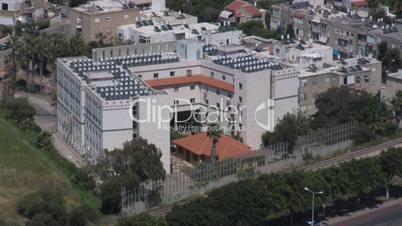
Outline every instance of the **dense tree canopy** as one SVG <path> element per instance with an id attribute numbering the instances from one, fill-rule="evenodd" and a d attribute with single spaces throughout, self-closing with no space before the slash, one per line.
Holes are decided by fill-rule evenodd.
<path id="1" fill-rule="evenodd" d="M 122 149 L 116 149 L 112 151 L 106 151 L 106 154 L 102 161 L 97 164 L 96 171 L 101 178 L 106 182 L 100 186 L 100 190 L 102 201 L 102 212 L 110 214 L 114 214 L 119 212 L 121 207 L 121 187 L 124 186 L 128 189 L 136 187 L 139 182 L 149 179 L 156 180 L 163 178 L 166 175 L 162 164 L 160 160 L 161 154 L 154 144 L 149 144 L 146 140 L 139 138 L 125 143 Z"/>
<path id="2" fill-rule="evenodd" d="M 305 192 L 303 188 L 308 187 L 316 191 L 320 190 L 324 191 L 324 195 L 317 197 L 317 206 L 332 205 L 339 200 L 354 200 L 355 207 L 349 205 L 348 209 L 360 206 L 360 197 L 379 190 L 383 191 L 387 184 L 387 178 L 395 175 L 402 176 L 402 149 L 393 149 L 377 158 L 357 160 L 341 164 L 339 167 L 333 167 L 311 172 L 303 172 L 299 171 L 287 173 L 269 174 L 263 175 L 255 179 L 251 179 L 227 185 L 210 192 L 207 197 L 199 198 L 184 204 L 175 206 L 166 218 L 170 225 L 271 225 L 269 222 L 283 216 L 291 216 L 296 213 L 304 213 L 311 206 L 311 198 L 310 193 Z M 284 222 L 272 225 L 290 225 L 288 217 Z"/>

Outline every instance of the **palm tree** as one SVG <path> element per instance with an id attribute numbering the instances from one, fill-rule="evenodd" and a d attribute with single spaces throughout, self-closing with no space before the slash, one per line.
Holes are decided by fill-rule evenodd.
<path id="1" fill-rule="evenodd" d="M 212 139 L 211 159 L 213 162 L 217 160 L 217 158 L 216 145 L 223 132 L 218 124 L 213 123 L 213 124 L 208 125 L 207 136 Z"/>

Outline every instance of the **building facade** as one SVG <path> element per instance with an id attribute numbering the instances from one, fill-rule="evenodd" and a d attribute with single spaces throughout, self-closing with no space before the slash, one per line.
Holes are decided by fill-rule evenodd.
<path id="1" fill-rule="evenodd" d="M 71 33 L 78 34 L 86 41 L 96 41 L 102 38 L 106 41 L 113 41 L 116 39 L 117 27 L 122 25 L 135 23 L 136 19 L 140 15 L 140 10 L 115 0 L 98 0 L 96 1 L 92 1 L 74 8 L 70 8 L 70 19 L 71 17 L 70 29 Z"/>

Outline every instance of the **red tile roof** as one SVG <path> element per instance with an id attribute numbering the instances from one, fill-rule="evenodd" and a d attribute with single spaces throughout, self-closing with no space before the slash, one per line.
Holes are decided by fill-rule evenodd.
<path id="1" fill-rule="evenodd" d="M 358 7 L 367 6 L 368 4 L 368 0 L 353 0 L 351 4 L 356 7 Z"/>
<path id="2" fill-rule="evenodd" d="M 256 7 L 249 3 L 245 1 L 240 0 L 236 0 L 226 6 L 225 9 L 234 12 L 238 17 L 241 13 L 238 11 L 242 8 L 251 14 L 255 17 L 259 17 L 262 16 L 262 15 L 258 9 Z"/>
<path id="3" fill-rule="evenodd" d="M 234 93 L 234 85 L 230 83 L 215 79 L 212 78 L 207 76 L 201 75 L 193 75 L 191 76 L 180 76 L 176 77 L 159 79 L 151 80 L 147 80 L 146 83 L 153 88 L 159 88 L 163 87 L 179 85 L 188 84 L 199 83 L 203 84 L 224 90 Z"/>
<path id="4" fill-rule="evenodd" d="M 201 133 L 174 140 L 173 143 L 197 155 L 202 155 L 210 157 L 212 145 L 212 139 L 208 137 L 205 132 Z M 251 149 L 246 145 L 226 135 L 222 135 L 219 139 L 216 146 L 218 158 L 220 160 L 236 157 L 252 153 Z"/>

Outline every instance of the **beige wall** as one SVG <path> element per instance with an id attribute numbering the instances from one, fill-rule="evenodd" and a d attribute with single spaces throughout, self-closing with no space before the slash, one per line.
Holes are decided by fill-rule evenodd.
<path id="1" fill-rule="evenodd" d="M 82 30 L 80 34 L 85 41 L 97 41 L 96 34 L 101 33 L 106 36 L 107 40 L 114 41 L 116 37 L 117 31 L 117 27 L 122 25 L 131 24 L 135 23 L 136 18 L 140 14 L 138 9 L 131 8 L 117 11 L 101 12 L 93 13 L 83 12 L 79 10 L 75 9 L 70 9 L 71 22 L 70 29 L 71 33 L 77 33 L 77 18 L 82 17 L 81 22 Z"/>

